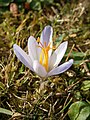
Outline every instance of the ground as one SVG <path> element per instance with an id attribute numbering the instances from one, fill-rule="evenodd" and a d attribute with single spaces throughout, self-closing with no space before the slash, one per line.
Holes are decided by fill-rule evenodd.
<path id="1" fill-rule="evenodd" d="M 5 12 L 1 12 L 0 21 L 0 108 L 0 120 L 57 120 L 55 119 L 62 120 L 82 120 L 82 115 L 84 115 L 83 120 L 90 120 L 90 10 L 87 4 L 81 1 L 77 2 L 66 2 L 61 1 L 59 4 L 59 0 L 57 3 L 53 2 L 53 3 L 48 5 L 44 5 L 38 10 L 30 9 L 26 11 L 25 8 L 19 10 L 15 15 L 10 11 L 6 10 Z M 74 59 L 74 63 L 70 69 L 64 73 L 56 76 L 51 76 L 44 80 L 24 66 L 16 57 L 13 50 L 13 44 L 15 43 L 19 45 L 23 49 L 27 52 L 27 45 L 28 37 L 32 35 L 36 38 L 40 37 L 41 32 L 46 25 L 51 25 L 54 30 L 53 39 L 55 46 L 58 46 L 61 42 L 66 41 L 69 43 L 67 51 L 62 61 L 63 62 L 69 60 L 70 58 Z M 44 87 L 41 87 L 41 80 L 43 81 Z M 77 112 L 74 111 L 77 110 Z"/>

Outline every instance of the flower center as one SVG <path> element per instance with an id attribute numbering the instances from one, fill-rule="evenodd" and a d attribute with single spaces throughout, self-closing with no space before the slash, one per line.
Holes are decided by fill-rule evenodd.
<path id="1" fill-rule="evenodd" d="M 43 47 L 42 45 L 40 48 L 42 49 L 40 55 L 40 59 L 39 60 L 40 64 L 42 64 L 45 68 L 47 72 L 48 70 L 48 53 L 50 49 L 50 43 L 47 47 L 45 42 Z"/>
<path id="2" fill-rule="evenodd" d="M 50 42 L 47 47 L 46 45 L 46 42 L 44 42 L 44 46 L 40 41 L 40 38 L 38 36 L 37 42 L 41 43 L 40 44 L 40 46 L 37 46 L 41 48 L 41 51 L 39 60 L 40 64 L 44 66 L 46 70 L 47 72 L 48 70 L 48 53 L 51 48 L 50 47 Z"/>
<path id="3" fill-rule="evenodd" d="M 44 66 L 47 72 L 48 70 L 48 60 L 49 62 L 48 58 L 49 59 L 48 53 L 50 49 L 55 49 L 55 47 L 50 48 L 52 47 L 50 47 L 51 43 L 50 42 L 47 46 L 46 43 L 47 42 L 44 42 L 44 46 L 40 41 L 40 37 L 39 39 L 38 37 L 37 42 L 41 43 L 40 44 L 40 46 L 37 46 L 41 48 L 41 51 L 39 60 L 40 64 Z"/>

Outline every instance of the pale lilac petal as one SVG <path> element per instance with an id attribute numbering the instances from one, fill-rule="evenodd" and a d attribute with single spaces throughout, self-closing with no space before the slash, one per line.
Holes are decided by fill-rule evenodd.
<path id="1" fill-rule="evenodd" d="M 46 77 L 47 73 L 44 67 L 36 60 L 35 60 L 33 64 L 33 68 L 36 73 L 40 76 L 42 77 Z"/>
<path id="2" fill-rule="evenodd" d="M 32 61 L 28 55 L 17 45 L 15 44 L 13 45 L 14 51 L 19 60 L 27 67 L 31 70 L 33 71 L 33 68 Z"/>
<path id="3" fill-rule="evenodd" d="M 40 42 L 44 45 L 44 43 L 46 43 L 46 47 L 50 41 L 52 45 L 52 37 L 53 31 L 52 27 L 48 25 L 48 26 L 45 27 L 41 34 Z"/>
<path id="4" fill-rule="evenodd" d="M 67 48 L 68 42 L 67 41 L 62 43 L 59 45 L 59 46 L 54 52 L 51 56 L 50 59 L 49 68 L 50 70 L 55 67 L 58 66 L 58 65 L 62 59 L 65 53 Z"/>
<path id="5" fill-rule="evenodd" d="M 50 76 L 60 74 L 64 72 L 69 69 L 72 65 L 73 63 L 73 59 L 69 60 L 68 62 L 66 62 L 59 66 L 51 70 L 48 74 L 48 76 Z"/>
<path id="6" fill-rule="evenodd" d="M 49 43 L 51 48 L 52 48 L 53 44 L 52 37 L 53 31 L 52 27 L 48 25 L 48 26 L 45 27 L 41 34 L 40 41 L 43 46 L 44 46 L 45 43 L 46 45 L 47 47 Z M 48 54 L 49 59 L 52 53 L 52 49 L 50 49 L 48 53 Z"/>
<path id="7" fill-rule="evenodd" d="M 29 56 L 31 57 L 32 61 L 37 60 L 39 60 L 40 49 L 41 48 L 37 46 L 39 46 L 36 40 L 33 36 L 30 36 L 28 40 L 28 48 Z"/>

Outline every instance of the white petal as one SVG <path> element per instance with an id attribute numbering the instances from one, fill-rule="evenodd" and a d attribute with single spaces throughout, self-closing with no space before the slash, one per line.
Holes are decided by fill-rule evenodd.
<path id="1" fill-rule="evenodd" d="M 52 37 L 53 31 L 52 27 L 48 25 L 48 26 L 45 27 L 41 34 L 40 41 L 42 44 L 42 45 L 46 44 L 47 47 L 49 43 L 51 48 L 52 48 L 53 44 Z M 52 49 L 50 49 L 48 53 L 48 54 L 49 59 L 52 53 Z"/>
<path id="2" fill-rule="evenodd" d="M 62 59 L 65 53 L 67 48 L 68 42 L 67 41 L 62 43 L 59 45 L 59 46 L 54 52 L 50 58 L 49 69 L 52 69 L 54 67 L 58 66 L 58 65 Z"/>
<path id="3" fill-rule="evenodd" d="M 64 72 L 70 68 L 73 63 L 73 59 L 69 60 L 69 61 L 64 63 L 58 67 L 55 68 L 51 70 L 48 74 L 48 76 L 56 75 Z"/>
<path id="4" fill-rule="evenodd" d="M 39 49 L 38 44 L 36 40 L 33 36 L 30 36 L 28 40 L 28 46 L 29 56 L 31 57 L 32 61 L 37 60 L 39 60 L 40 48 Z"/>
<path id="5" fill-rule="evenodd" d="M 19 60 L 27 67 L 31 70 L 33 71 L 32 62 L 30 58 L 18 45 L 15 44 L 13 45 L 14 51 Z"/>
<path id="6" fill-rule="evenodd" d="M 46 77 L 47 73 L 44 67 L 36 60 L 35 60 L 33 64 L 33 68 L 36 73 L 40 76 L 42 77 Z"/>
<path id="7" fill-rule="evenodd" d="M 52 44 L 52 37 L 53 31 L 52 27 L 48 25 L 48 26 L 45 27 L 41 34 L 40 42 L 44 45 L 44 43 L 46 43 L 46 47 L 50 41 Z"/>

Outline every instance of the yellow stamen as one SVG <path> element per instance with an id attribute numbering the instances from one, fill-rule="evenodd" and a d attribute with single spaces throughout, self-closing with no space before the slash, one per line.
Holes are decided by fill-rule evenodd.
<path id="1" fill-rule="evenodd" d="M 41 51 L 39 60 L 40 64 L 42 64 L 45 68 L 47 72 L 48 70 L 48 57 L 49 59 L 48 54 L 48 53 L 50 49 L 55 49 L 55 47 L 51 48 L 50 47 L 51 43 L 49 43 L 46 47 L 46 43 L 45 41 L 43 46 L 42 43 L 40 43 L 40 41 L 38 42 L 42 45 L 41 46 L 37 46 L 41 48 Z M 37 41 L 40 40 L 39 38 L 38 37 Z"/>
<path id="2" fill-rule="evenodd" d="M 40 42 L 40 38 L 38 36 L 37 41 L 38 42 Z"/>
<path id="3" fill-rule="evenodd" d="M 40 64 L 42 64 L 43 54 L 44 54 L 43 51 L 43 49 L 40 54 L 40 60 L 39 58 Z"/>
<path id="4" fill-rule="evenodd" d="M 49 50 L 47 45 L 46 49 L 45 47 L 43 51 L 44 51 L 44 58 L 43 65 L 45 68 L 47 72 L 48 70 L 48 52 Z"/>
<path id="5" fill-rule="evenodd" d="M 47 72 L 48 70 L 48 53 L 50 49 L 50 45 L 49 45 L 45 47 L 41 46 L 43 47 L 40 47 L 42 50 L 40 54 L 40 60 L 39 58 L 40 64 L 42 64 L 45 68 Z"/>

